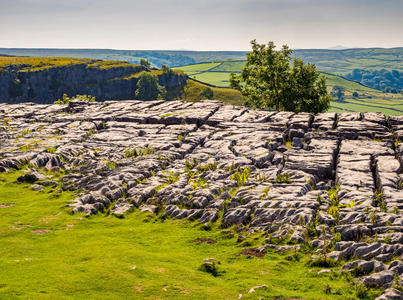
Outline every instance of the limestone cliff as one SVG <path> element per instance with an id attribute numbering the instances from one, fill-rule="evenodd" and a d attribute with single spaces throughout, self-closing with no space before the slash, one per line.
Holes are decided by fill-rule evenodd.
<path id="1" fill-rule="evenodd" d="M 88 94 L 94 96 L 99 100 L 112 99 L 132 99 L 137 86 L 138 78 L 134 75 L 145 70 L 142 66 L 121 66 L 109 68 L 104 68 L 92 67 L 85 63 L 56 67 L 33 71 L 22 70 L 23 65 L 11 65 L 4 68 L 0 74 L 0 102 L 12 103 L 29 101 L 44 104 L 50 103 L 59 98 L 65 93 L 70 96 L 78 94 Z M 186 84 L 186 76 L 177 73 L 171 74 L 166 74 L 162 73 L 158 75 L 159 84 L 167 88 L 173 88 Z"/>

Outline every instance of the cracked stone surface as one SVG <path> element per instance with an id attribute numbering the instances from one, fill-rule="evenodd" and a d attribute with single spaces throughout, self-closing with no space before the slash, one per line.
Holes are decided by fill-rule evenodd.
<path id="1" fill-rule="evenodd" d="M 73 101 L 68 105 L 0 104 L 0 172 L 24 167 L 51 170 L 65 170 L 63 188 L 81 191 L 70 205 L 73 212 L 85 212 L 88 216 L 101 211 L 108 211 L 121 217 L 137 206 L 144 211 L 164 214 L 178 219 L 191 218 L 203 223 L 220 222 L 223 227 L 235 225 L 252 230 L 266 231 L 271 239 L 278 239 L 284 243 L 301 243 L 308 239 L 311 246 L 319 249 L 331 241 L 334 246 L 328 256 L 336 260 L 350 260 L 342 270 L 360 269 L 362 277 L 358 279 L 368 286 L 391 287 L 397 276 L 403 279 L 403 265 L 400 260 L 403 253 L 403 178 L 402 171 L 403 149 L 403 116 L 392 116 L 388 118 L 378 113 L 327 113 L 315 114 L 254 110 L 222 104 L 218 101 L 203 101 L 195 103 L 176 101 L 110 101 L 95 103 Z M 314 237 L 307 237 L 307 226 L 315 231 Z"/>

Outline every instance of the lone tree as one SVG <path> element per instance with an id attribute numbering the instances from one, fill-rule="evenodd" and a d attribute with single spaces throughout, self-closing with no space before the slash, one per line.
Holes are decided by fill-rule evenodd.
<path id="1" fill-rule="evenodd" d="M 330 105 L 331 98 L 328 94 L 326 86 L 326 79 L 317 72 L 315 65 L 309 63 L 305 65 L 302 60 L 296 59 L 291 60 L 291 55 L 292 51 L 285 44 L 280 51 L 275 51 L 275 46 L 273 42 L 269 42 L 267 46 L 258 44 L 255 40 L 251 40 L 252 52 L 248 53 L 246 64 L 239 75 L 232 73 L 230 79 L 231 87 L 239 90 L 244 97 L 244 104 L 252 108 L 285 110 L 297 112 L 306 112 L 317 113 L 326 111 Z"/>
<path id="2" fill-rule="evenodd" d="M 335 86 L 332 88 L 331 95 L 331 96 L 335 97 L 340 102 L 342 102 L 344 100 L 345 96 L 345 88 L 340 86 Z M 353 96 L 355 97 L 354 94 Z"/>

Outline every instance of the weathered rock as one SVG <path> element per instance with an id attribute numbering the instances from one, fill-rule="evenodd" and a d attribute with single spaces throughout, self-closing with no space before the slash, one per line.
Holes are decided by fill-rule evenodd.
<path id="1" fill-rule="evenodd" d="M 395 273 L 391 271 L 385 270 L 380 272 L 364 277 L 361 279 L 363 283 L 367 286 L 372 287 L 383 287 L 390 286 L 394 278 Z"/>
<path id="2" fill-rule="evenodd" d="M 39 179 L 36 174 L 32 173 L 27 173 L 29 174 L 22 175 L 17 178 L 17 181 L 20 182 L 25 182 L 32 183 L 38 181 Z"/>
<path id="3" fill-rule="evenodd" d="M 376 300 L 399 300 L 403 299 L 403 293 L 398 290 L 397 290 L 393 288 L 388 288 L 383 292 L 381 296 L 377 297 Z"/>
<path id="4" fill-rule="evenodd" d="M 261 286 L 256 286 L 251 288 L 248 292 L 249 294 L 252 293 L 256 292 L 257 290 L 266 289 L 269 287 L 266 285 L 259 285 Z"/>

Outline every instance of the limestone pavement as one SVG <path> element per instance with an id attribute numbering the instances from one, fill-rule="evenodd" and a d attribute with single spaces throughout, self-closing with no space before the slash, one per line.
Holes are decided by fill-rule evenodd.
<path id="1" fill-rule="evenodd" d="M 65 170 L 62 188 L 80 191 L 79 196 L 70 205 L 73 212 L 85 212 L 88 216 L 104 210 L 121 217 L 135 207 L 175 218 L 191 218 L 203 223 L 220 222 L 225 227 L 236 225 L 244 231 L 265 231 L 268 235 L 267 244 L 261 249 L 285 247 L 273 244 L 308 244 L 317 250 L 316 257 L 323 255 L 337 261 L 348 261 L 341 270 L 360 270 L 360 281 L 369 286 L 390 287 L 403 276 L 401 257 L 403 253 L 403 177 L 402 173 L 403 145 L 403 116 L 392 116 L 388 118 L 378 113 L 326 113 L 316 114 L 254 110 L 222 104 L 218 101 L 203 101 L 195 103 L 176 101 L 130 101 L 90 103 L 74 101 L 68 105 L 0 104 L 0 171 L 27 166 L 32 169 Z"/>

